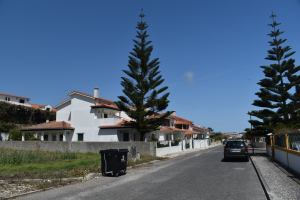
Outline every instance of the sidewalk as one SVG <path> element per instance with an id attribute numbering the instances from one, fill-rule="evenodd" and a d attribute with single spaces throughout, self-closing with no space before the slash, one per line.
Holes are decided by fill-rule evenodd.
<path id="1" fill-rule="evenodd" d="M 259 153 L 252 155 L 249 148 L 250 155 L 253 162 L 256 168 L 264 186 L 265 186 L 266 190 L 269 195 L 270 199 L 274 200 L 285 199 L 300 199 L 300 174 L 299 174 L 291 169 L 286 167 L 282 164 L 276 160 L 272 158 L 267 156 L 266 153 Z"/>
<path id="2" fill-rule="evenodd" d="M 184 151 L 168 154 L 160 157 L 162 157 L 173 158 L 187 154 L 200 151 L 207 149 L 208 149 L 219 146 L 224 146 L 221 144 L 215 144 L 217 145 L 213 145 L 206 147 L 201 148 L 193 149 L 192 148 L 186 149 Z"/>

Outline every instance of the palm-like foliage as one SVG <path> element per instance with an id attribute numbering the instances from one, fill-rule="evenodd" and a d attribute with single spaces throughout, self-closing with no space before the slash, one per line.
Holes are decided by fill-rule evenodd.
<path id="1" fill-rule="evenodd" d="M 140 14 L 141 22 L 137 22 L 137 36 L 138 40 L 133 40 L 135 44 L 134 47 L 133 52 L 130 52 L 128 67 L 130 69 L 122 71 L 130 78 L 122 77 L 121 85 L 124 87 L 123 92 L 125 96 L 118 96 L 119 101 L 115 102 L 119 109 L 125 112 L 129 117 L 133 119 L 130 123 L 130 125 L 138 130 L 141 135 L 141 140 L 143 140 L 144 134 L 155 130 L 162 123 L 160 122 L 173 112 L 168 111 L 164 114 L 157 118 L 146 118 L 166 109 L 169 103 L 168 99 L 169 93 L 161 94 L 169 88 L 167 86 L 157 89 L 163 82 L 162 76 L 160 75 L 158 57 L 150 61 L 150 58 L 153 46 L 148 45 L 152 42 L 145 39 L 148 37 L 146 29 L 148 26 L 143 20 L 144 14 Z"/>
<path id="2" fill-rule="evenodd" d="M 281 45 L 288 39 L 278 39 L 278 36 L 285 32 L 284 31 L 276 30 L 276 26 L 281 25 L 274 20 L 276 16 L 272 13 L 271 17 L 274 23 L 268 25 L 274 29 L 268 35 L 274 39 L 268 42 L 273 49 L 267 51 L 269 55 L 264 59 L 276 62 L 268 66 L 261 66 L 266 77 L 258 82 L 261 87 L 260 92 L 254 93 L 259 97 L 252 105 L 260 107 L 265 109 L 256 111 L 252 111 L 251 115 L 261 119 L 260 121 L 256 120 L 252 120 L 248 121 L 253 125 L 254 128 L 250 134 L 261 135 L 273 131 L 274 128 L 280 124 L 290 124 L 297 119 L 295 117 L 291 117 L 299 107 L 300 94 L 300 90 L 299 86 L 300 82 L 300 76 L 295 74 L 300 70 L 300 66 L 296 67 L 295 68 L 294 59 L 284 60 L 294 54 L 296 52 L 287 52 L 291 50 L 290 46 L 282 47 Z M 292 87 L 296 87 L 296 93 L 292 94 L 289 92 Z"/>

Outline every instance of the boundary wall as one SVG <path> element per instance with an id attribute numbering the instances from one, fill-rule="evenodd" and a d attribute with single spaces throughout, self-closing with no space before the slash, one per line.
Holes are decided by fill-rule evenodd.
<path id="1" fill-rule="evenodd" d="M 53 152 L 57 151 L 64 152 L 68 151 L 73 152 L 79 151 L 81 153 L 85 153 L 90 152 L 95 153 L 99 153 L 100 150 L 111 149 L 127 149 L 131 152 L 132 147 L 136 147 L 136 152 L 139 152 L 140 155 L 145 155 L 156 156 L 156 142 L 136 142 L 138 141 L 130 142 L 73 142 L 51 141 L 0 141 L 0 148 L 15 149 L 19 150 L 36 151 L 49 151 Z"/>
<path id="2" fill-rule="evenodd" d="M 289 137 L 290 136 L 286 134 L 285 136 L 285 140 L 286 148 L 285 148 L 275 145 L 275 137 L 271 135 L 269 144 L 267 144 L 266 148 L 268 156 L 272 157 L 297 172 L 300 173 L 300 151 L 290 149 Z"/>

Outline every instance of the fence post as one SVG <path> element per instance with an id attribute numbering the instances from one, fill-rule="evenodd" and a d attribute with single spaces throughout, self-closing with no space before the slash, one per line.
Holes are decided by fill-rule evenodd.
<path id="1" fill-rule="evenodd" d="M 275 143 L 275 139 L 274 135 L 272 135 L 270 136 L 271 148 L 272 158 L 275 158 L 275 152 L 274 147 Z"/>
<path id="2" fill-rule="evenodd" d="M 286 148 L 287 150 L 290 149 L 289 144 L 289 136 L 290 135 L 286 134 L 285 135 Z M 289 163 L 288 152 L 286 152 L 287 154 L 287 162 L 289 168 Z"/>

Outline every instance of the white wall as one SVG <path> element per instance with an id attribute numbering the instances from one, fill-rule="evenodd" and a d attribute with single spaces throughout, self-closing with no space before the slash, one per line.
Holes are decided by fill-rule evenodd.
<path id="1" fill-rule="evenodd" d="M 65 103 L 65 104 L 62 105 L 57 108 L 56 117 L 56 121 L 64 121 L 70 123 L 71 123 L 72 117 L 71 109 L 72 105 L 71 102 L 73 100 L 70 100 L 70 101 Z"/>
<path id="2" fill-rule="evenodd" d="M 300 172 L 300 156 L 299 156 L 292 154 L 289 153 L 288 155 L 289 159 L 289 167 L 298 172 L 299 174 Z"/>
<path id="3" fill-rule="evenodd" d="M 275 158 L 282 163 L 287 166 L 288 166 L 287 161 L 287 153 L 283 151 L 279 150 L 275 148 L 274 151 L 275 149 Z"/>
<path id="4" fill-rule="evenodd" d="M 182 151 L 181 148 L 182 148 L 182 144 L 180 141 L 179 146 L 166 147 L 160 148 L 156 148 L 156 156 L 161 156 L 166 155 L 172 153 L 174 153 Z"/>
<path id="5" fill-rule="evenodd" d="M 19 105 L 30 106 L 29 101 L 30 103 L 30 99 L 24 98 L 14 97 L 7 95 L 0 94 L 0 101 L 4 101 L 6 102 L 9 103 L 15 104 Z M 5 100 L 5 97 L 9 97 L 10 99 L 10 101 L 6 101 Z M 19 100 L 22 99 L 26 102 L 22 103 L 19 103 Z"/>
<path id="6" fill-rule="evenodd" d="M 2 141 L 4 141 L 8 140 L 9 134 L 10 133 L 0 133 L 1 137 L 2 137 Z"/>
<path id="7" fill-rule="evenodd" d="M 118 131 L 115 129 L 100 129 L 98 133 L 99 139 L 99 141 L 103 141 L 110 142 L 114 141 L 115 142 L 119 141 L 118 136 Z"/>

